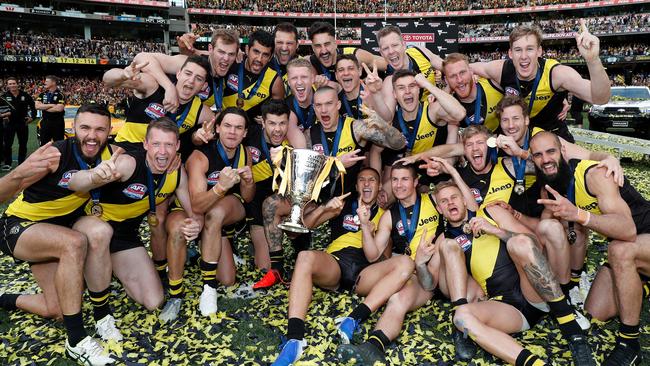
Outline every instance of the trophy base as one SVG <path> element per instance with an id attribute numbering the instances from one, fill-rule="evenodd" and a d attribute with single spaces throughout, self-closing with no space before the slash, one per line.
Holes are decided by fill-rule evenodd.
<path id="1" fill-rule="evenodd" d="M 298 224 L 297 224 L 290 222 L 286 222 L 278 225 L 279 228 L 283 230 L 292 232 L 297 233 L 301 233 L 301 234 L 310 232 L 310 230 Z"/>

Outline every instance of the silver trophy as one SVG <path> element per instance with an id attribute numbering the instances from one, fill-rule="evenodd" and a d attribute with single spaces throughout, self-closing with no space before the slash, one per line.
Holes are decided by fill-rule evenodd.
<path id="1" fill-rule="evenodd" d="M 287 195 L 291 202 L 291 211 L 289 219 L 278 225 L 279 229 L 297 233 L 306 233 L 310 231 L 302 224 L 302 210 L 307 203 L 311 200 L 312 193 L 314 189 L 316 181 L 325 165 L 328 159 L 325 155 L 319 153 L 308 149 L 293 149 L 287 158 L 291 160 L 291 171 L 284 172 L 288 175 Z"/>

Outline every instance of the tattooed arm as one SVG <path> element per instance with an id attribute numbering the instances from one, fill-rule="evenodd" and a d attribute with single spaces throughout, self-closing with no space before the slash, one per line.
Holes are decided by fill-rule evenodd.
<path id="1" fill-rule="evenodd" d="M 366 108 L 364 108 L 364 113 L 368 115 L 368 118 L 361 120 L 355 120 L 352 127 L 355 139 L 364 147 L 368 141 L 375 144 L 395 150 L 399 150 L 406 145 L 406 140 L 404 136 L 401 132 L 385 121 L 374 111 Z"/>

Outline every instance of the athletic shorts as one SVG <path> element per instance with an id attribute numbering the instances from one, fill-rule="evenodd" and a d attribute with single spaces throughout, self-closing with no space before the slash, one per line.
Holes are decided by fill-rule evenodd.
<path id="1" fill-rule="evenodd" d="M 129 219 L 121 222 L 111 221 L 108 222 L 113 229 L 113 235 L 110 244 L 110 253 L 114 253 L 142 246 L 144 247 L 144 244 L 141 239 L 139 230 L 142 221 L 142 217 L 133 219 Z"/>
<path id="2" fill-rule="evenodd" d="M 258 200 L 257 198 L 249 202 L 244 204 L 246 212 L 246 219 L 249 225 L 255 225 L 262 226 L 264 225 L 262 211 L 263 200 Z"/>
<path id="3" fill-rule="evenodd" d="M 233 224 L 222 227 L 222 237 L 230 239 L 234 237 L 242 232 L 248 227 L 248 223 L 246 217 L 240 221 Z M 246 204 L 243 198 L 237 193 L 232 194 L 239 200 L 242 205 L 246 208 Z"/>
<path id="4" fill-rule="evenodd" d="M 341 276 L 339 290 L 354 291 L 357 283 L 360 272 L 368 266 L 370 265 L 365 256 L 362 249 L 356 248 L 346 247 L 330 254 L 335 258 L 340 268 Z"/>
<path id="5" fill-rule="evenodd" d="M 3 215 L 0 219 L 0 251 L 5 254 L 13 257 L 13 253 L 18 240 L 25 230 L 31 226 L 38 223 L 46 223 L 71 228 L 80 217 L 81 210 L 78 210 L 73 213 L 65 216 L 57 217 L 42 221 L 33 221 L 14 216 Z"/>
<path id="6" fill-rule="evenodd" d="M 517 309 L 522 314 L 524 319 L 528 324 L 528 328 L 533 327 L 541 318 L 548 314 L 529 302 L 524 296 L 519 287 L 517 287 L 503 294 L 501 294 L 497 297 L 491 298 L 491 300 L 499 301 L 510 305 Z M 528 329 L 522 329 L 523 331 Z"/>

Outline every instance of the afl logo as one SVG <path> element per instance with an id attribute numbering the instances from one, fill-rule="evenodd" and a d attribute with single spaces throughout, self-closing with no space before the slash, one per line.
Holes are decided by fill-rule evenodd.
<path id="1" fill-rule="evenodd" d="M 67 189 L 68 189 L 69 182 L 73 174 L 77 172 L 79 170 L 69 170 L 71 171 L 66 171 L 61 177 L 57 185 L 62 188 Z"/>
<path id="2" fill-rule="evenodd" d="M 322 144 L 316 144 L 312 146 L 312 150 L 317 152 L 321 154 L 324 154 L 324 149 Z"/>
<path id="3" fill-rule="evenodd" d="M 476 202 L 480 204 L 483 200 L 483 198 L 479 190 L 475 188 L 472 188 L 470 189 L 474 197 Z"/>
<path id="4" fill-rule="evenodd" d="M 402 224 L 402 220 L 399 220 L 396 224 L 396 229 L 399 235 L 401 236 L 405 236 L 405 232 L 403 222 Z M 407 225 L 408 223 L 408 218 L 407 220 Z"/>
<path id="5" fill-rule="evenodd" d="M 205 85 L 207 86 L 204 88 L 197 94 L 198 96 L 201 100 L 205 100 L 209 98 L 210 93 L 211 89 L 209 85 Z"/>
<path id="6" fill-rule="evenodd" d="M 253 162 L 254 163 L 258 163 L 260 160 L 261 154 L 260 150 L 255 147 L 251 146 L 248 146 Z"/>
<path id="7" fill-rule="evenodd" d="M 349 231 L 356 232 L 359 230 L 359 223 L 357 222 L 358 218 L 355 221 L 355 216 L 351 215 L 345 215 L 343 219 L 343 225 L 342 223 L 343 228 Z"/>
<path id="8" fill-rule="evenodd" d="M 136 199 L 138 200 L 143 198 L 147 191 L 147 187 L 143 184 L 137 183 L 135 183 L 128 186 L 128 187 L 123 190 L 124 195 L 132 199 Z"/>
<path id="9" fill-rule="evenodd" d="M 455 239 L 461 248 L 464 252 L 471 248 L 472 244 L 471 240 L 464 234 L 458 235 Z"/>
<path id="10" fill-rule="evenodd" d="M 211 186 L 216 185 L 219 181 L 219 177 L 220 171 L 216 171 L 211 173 L 210 173 L 207 178 L 207 184 Z"/>
<path id="11" fill-rule="evenodd" d="M 230 74 L 228 77 L 228 78 L 226 83 L 229 88 L 235 91 L 238 91 L 238 76 L 234 74 Z"/>
<path id="12" fill-rule="evenodd" d="M 145 114 L 151 118 L 155 120 L 165 116 L 166 112 L 164 108 L 161 104 L 155 103 L 150 103 L 146 109 L 145 110 Z"/>
<path id="13" fill-rule="evenodd" d="M 517 89 L 510 87 L 506 87 L 505 90 L 505 94 L 508 95 L 513 95 L 517 96 L 520 95 L 519 91 Z"/>

